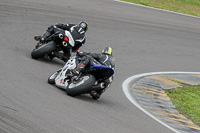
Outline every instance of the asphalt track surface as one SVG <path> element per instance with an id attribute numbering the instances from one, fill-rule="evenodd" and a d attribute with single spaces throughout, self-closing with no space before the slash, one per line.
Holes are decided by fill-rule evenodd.
<path id="1" fill-rule="evenodd" d="M 172 131 L 143 113 L 128 100 L 124 94 L 122 88 L 122 84 L 125 79 L 133 75 L 150 72 L 169 71 L 199 71 L 200 61 L 199 57 L 200 43 L 200 19 L 156 10 L 127 4 L 121 3 L 111 0 L 59 0 L 55 1 L 49 0 L 0 0 L 0 59 L 1 63 L 0 68 L 0 133 L 52 133 L 100 133 L 104 132 L 113 133 L 171 133 Z M 77 97 L 73 97 L 67 96 L 65 92 L 47 83 L 48 77 L 55 71 L 63 66 L 63 62 L 56 60 L 51 61 L 47 59 L 32 60 L 30 54 L 36 43 L 33 39 L 34 35 L 42 34 L 48 26 L 57 23 L 76 23 L 81 20 L 86 20 L 89 24 L 86 43 L 81 49 L 89 51 L 98 52 L 103 48 L 108 45 L 112 47 L 117 61 L 116 68 L 115 78 L 112 85 L 102 96 L 98 101 L 93 100 L 90 96 L 84 95 Z"/>

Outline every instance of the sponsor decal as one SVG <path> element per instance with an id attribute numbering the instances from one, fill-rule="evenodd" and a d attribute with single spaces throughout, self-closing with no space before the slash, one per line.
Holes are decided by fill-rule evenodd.
<path id="1" fill-rule="evenodd" d="M 61 84 L 63 81 L 63 79 L 61 79 L 60 82 Z"/>

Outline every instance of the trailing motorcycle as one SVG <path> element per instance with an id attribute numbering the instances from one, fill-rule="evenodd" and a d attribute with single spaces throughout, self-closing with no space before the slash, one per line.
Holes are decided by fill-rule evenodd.
<path id="1" fill-rule="evenodd" d="M 67 61 L 63 68 L 59 70 L 53 74 L 48 78 L 48 83 L 53 85 L 54 84 L 58 87 L 66 90 L 66 93 L 71 96 L 78 96 L 78 95 L 90 93 L 91 91 L 96 90 L 104 89 L 106 86 L 105 82 L 107 79 L 111 80 L 114 73 L 114 71 L 112 68 L 102 65 L 98 64 L 94 64 L 86 68 L 84 68 L 86 69 L 78 74 L 80 75 L 72 75 L 69 70 L 72 69 L 76 68 L 76 67 L 79 63 L 79 57 L 76 55 Z M 95 99 L 95 97 L 92 98 Z"/>
<path id="2" fill-rule="evenodd" d="M 63 47 L 72 47 L 68 42 L 73 39 L 72 38 L 71 35 L 70 36 L 69 31 L 60 29 L 61 28 L 54 28 L 55 32 L 55 33 L 48 37 L 45 41 L 45 43 L 42 43 L 38 42 L 38 43 L 35 47 L 31 53 L 31 55 L 33 59 L 37 59 L 42 57 L 46 55 L 47 55 L 51 60 L 53 56 L 54 58 L 54 55 L 58 55 L 55 57 L 59 57 L 58 58 L 60 57 L 58 56 L 63 54 L 62 48 L 63 50 Z"/>

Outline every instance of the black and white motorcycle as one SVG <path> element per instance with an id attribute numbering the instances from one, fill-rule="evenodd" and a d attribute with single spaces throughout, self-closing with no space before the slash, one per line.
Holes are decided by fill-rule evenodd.
<path id="1" fill-rule="evenodd" d="M 46 55 L 51 59 L 55 53 L 59 56 L 59 54 L 62 55 L 63 53 L 63 47 L 68 47 L 72 48 L 74 46 L 70 46 L 74 44 L 74 43 L 70 41 L 73 41 L 73 39 L 70 33 L 68 32 L 70 31 L 59 29 L 61 28 L 55 28 L 55 33 L 48 37 L 45 41 L 45 43 L 40 43 L 39 41 L 31 53 L 31 57 L 34 59 L 38 59 L 45 56 Z"/>
<path id="2" fill-rule="evenodd" d="M 51 75 L 48 79 L 48 83 L 53 85 L 54 84 L 58 87 L 66 90 L 66 93 L 71 96 L 78 96 L 78 95 L 90 93 L 91 91 L 96 90 L 105 89 L 106 86 L 105 81 L 108 80 L 112 80 L 113 78 L 114 71 L 112 68 L 102 65 L 100 65 L 94 64 L 88 67 L 82 72 L 81 71 L 79 75 L 72 75 L 69 70 L 72 69 L 76 68 L 76 67 L 79 63 L 79 59 L 76 55 L 67 61 L 63 68 Z M 92 98 L 95 99 L 95 97 Z"/>

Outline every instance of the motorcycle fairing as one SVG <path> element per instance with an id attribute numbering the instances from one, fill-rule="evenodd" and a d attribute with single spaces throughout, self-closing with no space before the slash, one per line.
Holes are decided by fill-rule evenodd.
<path id="1" fill-rule="evenodd" d="M 112 76 L 114 74 L 114 70 L 110 67 L 109 67 L 102 65 L 98 65 L 94 64 L 92 65 L 88 68 L 87 68 L 90 74 L 91 73 L 97 78 L 98 82 L 99 83 L 100 83 Z"/>
<path id="2" fill-rule="evenodd" d="M 64 67 L 62 69 L 58 76 L 57 76 L 55 80 L 55 84 L 59 87 L 65 89 L 66 87 L 67 85 L 68 87 L 68 82 L 66 82 L 66 74 L 68 69 L 72 69 L 76 68 L 76 58 L 74 57 L 70 59 L 66 62 L 66 63 Z"/>

